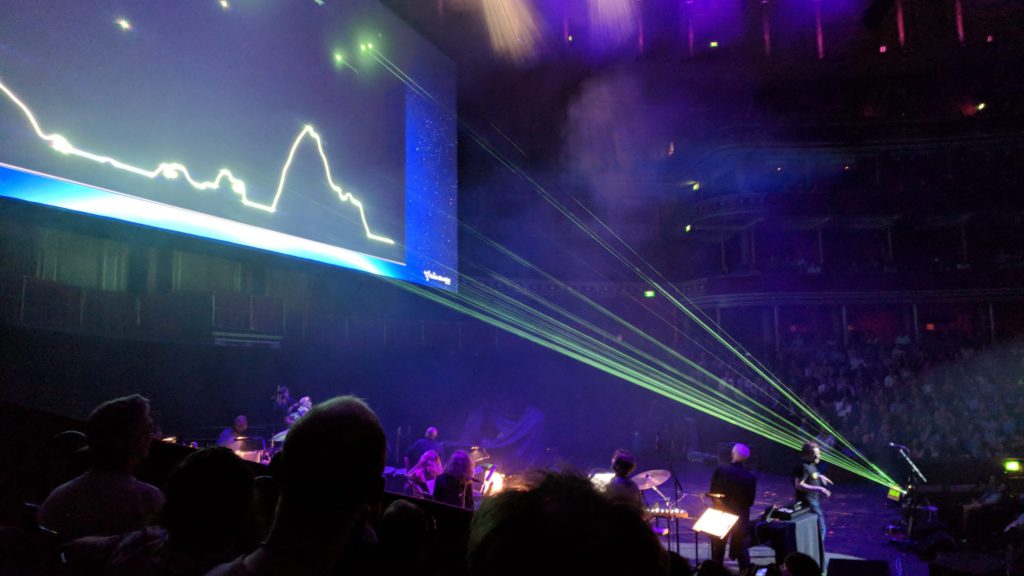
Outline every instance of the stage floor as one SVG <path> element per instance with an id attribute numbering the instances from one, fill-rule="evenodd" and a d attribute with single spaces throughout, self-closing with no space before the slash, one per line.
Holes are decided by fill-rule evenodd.
<path id="1" fill-rule="evenodd" d="M 898 545 L 890 544 L 885 528 L 899 519 L 898 510 L 887 500 L 885 488 L 875 484 L 859 483 L 854 485 L 839 485 L 834 487 L 832 497 L 824 502 L 828 532 L 825 542 L 827 558 L 850 558 L 888 561 L 892 576 L 927 576 L 928 565 L 914 553 Z M 699 496 L 708 490 L 713 467 L 690 463 L 679 475 L 681 490 L 687 495 L 678 505 L 695 518 L 705 509 Z M 751 510 L 752 517 L 758 517 L 769 505 L 790 502 L 793 498 L 792 479 L 759 471 L 755 506 Z M 694 519 L 680 521 L 678 552 L 693 563 L 696 554 L 700 560 L 710 557 L 710 545 L 707 536 L 701 535 L 699 549 L 695 550 L 694 535 L 691 529 Z M 760 565 L 773 563 L 774 551 L 766 546 L 756 546 L 750 550 L 753 563 Z M 676 536 L 672 534 L 662 539 L 666 547 L 676 551 Z M 651 489 L 643 494 L 650 505 L 659 501 L 658 495 Z M 658 488 L 669 498 L 673 497 L 672 480 Z M 736 571 L 736 563 L 727 559 L 726 566 Z"/>

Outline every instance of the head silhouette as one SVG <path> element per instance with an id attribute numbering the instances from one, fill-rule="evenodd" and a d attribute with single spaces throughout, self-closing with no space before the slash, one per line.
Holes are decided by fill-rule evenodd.
<path id="1" fill-rule="evenodd" d="M 338 511 L 349 511 L 362 506 L 379 495 L 383 488 L 382 474 L 384 465 L 386 441 L 384 432 L 377 416 L 363 401 L 351 396 L 343 396 L 328 400 L 314 407 L 290 429 L 282 453 L 282 498 L 295 505 L 308 507 L 312 515 L 329 515 Z"/>
<path id="2" fill-rule="evenodd" d="M 86 432 L 90 454 L 96 467 L 115 469 L 132 469 L 148 455 L 153 425 L 150 414 L 149 400 L 137 394 L 107 401 L 95 408 L 88 418 L 86 424 Z"/>
<path id="3" fill-rule="evenodd" d="M 593 574 L 664 574 L 667 569 L 667 559 L 659 542 L 638 511 L 631 507 L 613 502 L 597 492 L 588 479 L 573 475 L 545 473 L 535 487 L 527 490 L 506 491 L 484 501 L 472 520 L 467 557 L 470 576 Z"/>
<path id="4" fill-rule="evenodd" d="M 166 489 L 166 501 L 163 513 L 165 526 L 169 532 L 172 545 L 200 552 L 213 553 L 223 552 L 233 545 L 248 515 L 253 494 L 253 474 L 248 465 L 230 450 L 223 447 L 214 447 L 200 450 L 191 454 L 181 462 L 168 478 Z"/>

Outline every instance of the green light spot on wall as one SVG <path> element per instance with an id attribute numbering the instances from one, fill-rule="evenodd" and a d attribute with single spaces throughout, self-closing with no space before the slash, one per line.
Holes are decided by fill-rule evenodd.
<path id="1" fill-rule="evenodd" d="M 712 48 L 717 48 L 719 47 L 719 43 L 716 41 L 712 41 L 709 43 L 709 47 Z"/>
<path id="2" fill-rule="evenodd" d="M 656 297 L 656 291 L 654 290 L 645 290 L 643 294 L 645 298 L 652 298 Z"/>
<path id="3" fill-rule="evenodd" d="M 1004 463 L 1004 472 L 1009 473 L 1020 473 L 1022 468 L 1020 460 L 1005 460 Z"/>
<path id="4" fill-rule="evenodd" d="M 692 231 L 692 226 L 691 224 L 687 224 L 684 229 L 686 233 L 688 233 Z"/>

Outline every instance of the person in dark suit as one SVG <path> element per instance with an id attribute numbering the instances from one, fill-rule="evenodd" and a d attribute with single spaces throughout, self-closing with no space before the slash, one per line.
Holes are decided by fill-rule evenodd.
<path id="1" fill-rule="evenodd" d="M 729 556 L 737 561 L 741 572 L 751 565 L 747 541 L 749 530 L 749 517 L 750 509 L 754 502 L 756 491 L 756 477 L 744 468 L 744 464 L 750 457 L 750 448 L 743 444 L 734 444 L 731 453 L 731 464 L 717 467 L 712 476 L 710 492 L 721 497 L 715 497 L 715 508 L 740 517 L 725 538 L 711 538 L 712 548 L 712 559 L 720 562 L 724 561 L 727 539 L 729 544 Z"/>
<path id="2" fill-rule="evenodd" d="M 411 444 L 404 455 L 404 462 L 406 469 L 410 469 L 417 464 L 425 452 L 432 450 L 444 461 L 445 457 L 444 447 L 442 443 L 437 440 L 439 433 L 437 427 L 431 426 L 426 429 L 424 436 Z"/>

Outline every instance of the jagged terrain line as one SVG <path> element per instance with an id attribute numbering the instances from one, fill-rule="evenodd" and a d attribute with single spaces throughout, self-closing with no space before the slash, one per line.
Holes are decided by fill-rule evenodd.
<path id="1" fill-rule="evenodd" d="M 0 90 L 22 111 L 38 137 L 46 142 L 57 152 L 82 158 L 150 179 L 161 177 L 172 181 L 182 176 L 193 188 L 201 191 L 220 189 L 223 181 L 228 180 L 232 192 L 240 197 L 241 203 L 245 206 L 271 213 L 275 213 L 283 191 L 293 159 L 299 146 L 307 137 L 313 140 L 323 165 L 325 178 L 328 185 L 338 196 L 339 200 L 350 204 L 357 209 L 367 239 L 391 245 L 396 244 L 393 239 L 375 234 L 370 230 L 362 202 L 352 194 L 345 191 L 333 181 L 329 162 L 324 151 L 321 137 L 311 125 L 305 125 L 293 141 L 282 170 L 274 197 L 270 205 L 248 199 L 245 181 L 234 176 L 229 169 L 220 169 L 213 180 L 201 181 L 194 179 L 185 165 L 175 162 L 162 162 L 150 171 L 107 156 L 100 155 L 77 148 L 62 134 L 44 132 L 31 109 L 0 79 Z"/>

